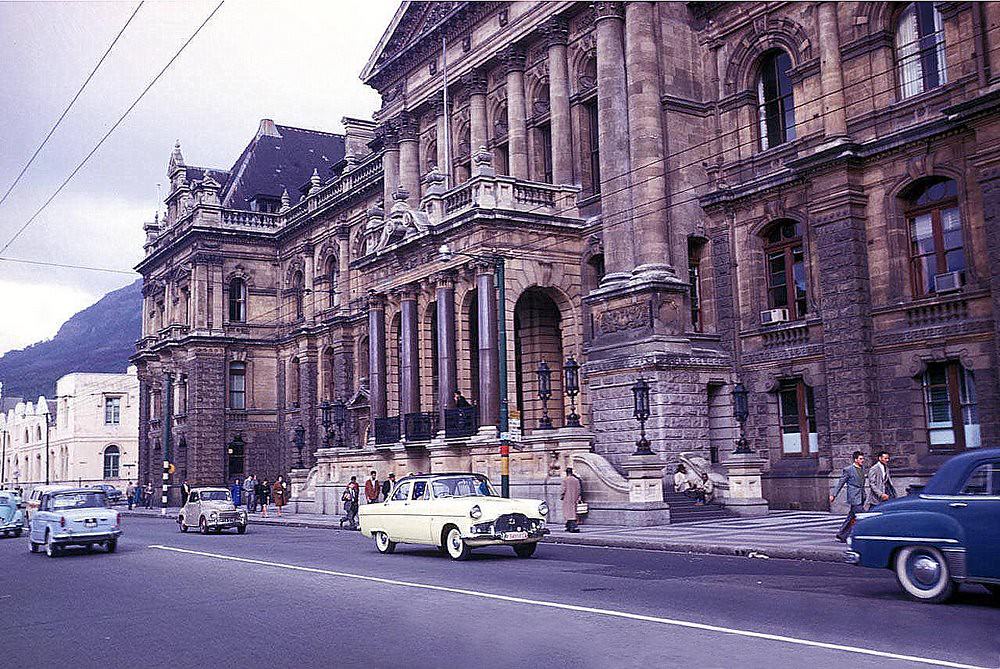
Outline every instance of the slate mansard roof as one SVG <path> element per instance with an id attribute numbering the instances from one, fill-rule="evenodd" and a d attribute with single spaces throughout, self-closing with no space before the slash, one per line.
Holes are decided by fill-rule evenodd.
<path id="1" fill-rule="evenodd" d="M 250 209 L 252 200 L 259 195 L 279 199 L 284 190 L 288 190 L 291 206 L 300 201 L 315 169 L 325 184 L 334 176 L 332 168 L 345 157 L 345 139 L 343 135 L 279 125 L 265 119 L 261 122 L 260 129 L 229 171 L 208 170 L 214 179 L 222 185 L 220 196 L 224 207 L 238 209 Z"/>

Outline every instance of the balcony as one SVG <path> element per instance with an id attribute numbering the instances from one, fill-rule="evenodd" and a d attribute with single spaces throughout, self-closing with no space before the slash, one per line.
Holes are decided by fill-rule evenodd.
<path id="1" fill-rule="evenodd" d="M 446 438 L 459 438 L 470 437 L 476 434 L 479 426 L 477 407 L 466 407 L 462 408 L 445 409 L 445 434 Z"/>
<path id="2" fill-rule="evenodd" d="M 374 425 L 374 441 L 377 446 L 384 446 L 399 443 L 401 436 L 401 429 L 400 415 L 381 418 L 375 418 Z"/>
<path id="3" fill-rule="evenodd" d="M 414 413 L 408 413 L 403 416 L 403 434 L 407 442 L 414 442 L 429 441 L 434 437 L 435 431 L 436 414 L 429 412 L 416 412 Z"/>

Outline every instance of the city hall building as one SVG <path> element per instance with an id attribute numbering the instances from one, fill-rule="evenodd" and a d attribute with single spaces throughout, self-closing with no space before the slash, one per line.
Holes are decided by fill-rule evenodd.
<path id="1" fill-rule="evenodd" d="M 924 480 L 954 452 L 1000 443 L 997 365 L 1000 313 L 1000 3 L 403 2 L 360 75 L 383 99 L 374 121 L 344 118 L 344 135 L 265 122 L 229 170 L 190 165 L 177 146 L 170 157 L 166 216 L 147 225 L 143 331 L 134 359 L 140 378 L 140 478 L 158 482 L 164 453 L 177 470 L 170 481 L 214 484 L 247 474 L 292 476 L 299 508 L 332 513 L 350 475 L 469 470 L 499 475 L 500 424 L 507 419 L 512 494 L 553 495 L 562 467 L 572 463 L 598 509 L 623 522 L 642 514 L 632 486 L 670 481 L 674 463 L 699 455 L 724 472 L 742 433 L 763 476 L 761 493 L 773 508 L 827 509 L 831 484 L 854 451 L 891 450 L 897 487 Z M 637 422 L 633 388 L 641 377 L 649 384 L 648 421 Z M 742 431 L 734 413 L 735 388 L 747 391 Z M 642 430 L 655 455 L 633 457 Z"/>

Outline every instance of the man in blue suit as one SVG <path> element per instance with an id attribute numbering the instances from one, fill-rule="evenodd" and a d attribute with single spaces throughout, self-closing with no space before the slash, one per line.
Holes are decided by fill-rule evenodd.
<path id="1" fill-rule="evenodd" d="M 847 501 L 850 507 L 848 515 L 836 536 L 837 540 L 844 543 L 855 521 L 855 515 L 863 510 L 864 498 L 864 484 L 865 478 L 863 470 L 864 455 L 861 451 L 854 451 L 852 455 L 852 464 L 843 469 L 839 482 L 834 492 L 829 499 L 832 504 L 845 485 L 847 490 Z"/>

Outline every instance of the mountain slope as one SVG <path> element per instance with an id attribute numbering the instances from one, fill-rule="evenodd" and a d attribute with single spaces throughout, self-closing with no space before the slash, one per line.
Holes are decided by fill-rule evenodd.
<path id="1" fill-rule="evenodd" d="M 7 396 L 20 396 L 33 399 L 41 395 L 54 396 L 56 379 L 71 372 L 108 372 L 123 373 L 128 365 L 128 360 L 141 333 L 142 281 L 138 280 L 132 284 L 107 294 L 93 305 L 79 312 L 66 321 L 53 339 L 37 343 L 20 350 L 10 351 L 0 357 L 0 379 L 3 383 L 3 393 Z"/>

